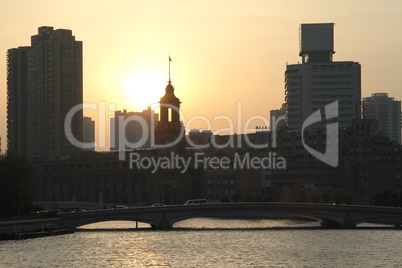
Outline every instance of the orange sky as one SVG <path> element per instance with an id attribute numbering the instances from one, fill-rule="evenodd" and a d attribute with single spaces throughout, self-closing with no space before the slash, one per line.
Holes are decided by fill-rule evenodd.
<path id="1" fill-rule="evenodd" d="M 269 110 L 279 108 L 284 100 L 284 72 L 286 63 L 293 64 L 299 61 L 298 27 L 300 23 L 335 22 L 335 61 L 350 60 L 360 62 L 362 66 L 362 96 L 366 97 L 375 92 L 386 92 L 397 100 L 402 100 L 402 77 L 401 73 L 402 51 L 402 2 L 398 0 L 382 2 L 365 0 L 343 1 L 312 0 L 308 1 L 271 1 L 267 0 L 247 1 L 224 0 L 180 1 L 84 0 L 57 1 L 1 0 L 0 5 L 0 134 L 2 140 L 2 150 L 6 150 L 6 52 L 8 48 L 30 45 L 30 36 L 37 34 L 37 28 L 44 25 L 59 28 L 71 29 L 77 40 L 83 41 L 84 57 L 84 101 L 94 103 L 102 101 L 115 104 L 117 109 L 142 110 L 148 103 L 157 102 L 164 93 L 164 88 L 168 79 L 168 55 L 172 56 L 172 80 L 187 120 L 197 114 L 211 119 L 212 131 L 228 125 L 212 119 L 219 115 L 228 115 L 236 124 L 238 101 L 242 104 L 242 125 L 253 115 L 269 116 Z M 205 128 L 206 124 L 195 120 L 189 128 Z M 87 116 L 97 117 L 96 111 L 86 111 Z M 249 126 L 262 125 L 258 120 Z"/>

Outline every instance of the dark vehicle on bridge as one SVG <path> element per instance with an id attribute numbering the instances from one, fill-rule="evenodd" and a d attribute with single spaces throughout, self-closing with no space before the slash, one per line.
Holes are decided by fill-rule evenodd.
<path id="1" fill-rule="evenodd" d="M 70 212 L 74 213 L 81 212 L 85 212 L 88 210 L 82 209 L 77 209 L 79 208 L 73 210 Z"/>
<path id="2" fill-rule="evenodd" d="M 114 204 L 113 209 L 118 209 L 129 208 L 127 206 L 119 205 L 115 205 Z"/>
<path id="3" fill-rule="evenodd" d="M 198 205 L 207 204 L 207 199 L 191 199 L 187 201 L 184 205 Z"/>
<path id="4" fill-rule="evenodd" d="M 161 203 L 155 203 L 151 206 L 153 207 L 162 206 L 167 206 L 165 204 Z"/>

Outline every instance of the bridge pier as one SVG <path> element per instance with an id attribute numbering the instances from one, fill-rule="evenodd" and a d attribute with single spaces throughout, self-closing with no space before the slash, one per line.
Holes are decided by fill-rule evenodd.
<path id="1" fill-rule="evenodd" d="M 356 225 L 350 216 L 349 212 L 347 212 L 344 219 L 343 223 L 342 223 L 335 221 L 326 219 L 322 219 L 321 224 L 322 227 L 327 228 L 346 228 L 344 229 L 351 228 L 356 228 Z"/>
<path id="2" fill-rule="evenodd" d="M 320 225 L 324 228 L 332 228 L 330 229 L 335 228 L 333 229 L 337 228 L 341 228 L 341 224 L 335 221 L 323 220 L 320 223 Z"/>
<path id="3" fill-rule="evenodd" d="M 349 212 L 347 212 L 345 216 L 344 223 L 342 224 L 342 228 L 356 228 L 356 225 L 352 219 Z"/>
<path id="4" fill-rule="evenodd" d="M 322 227 L 327 228 L 332 228 L 347 229 L 356 228 L 356 225 L 352 223 L 345 224 L 341 224 L 335 221 L 324 220 L 320 223 Z"/>
<path id="5" fill-rule="evenodd" d="M 162 230 L 171 230 L 173 228 L 172 224 L 170 224 L 167 217 L 165 213 L 162 216 L 160 221 L 158 225 L 155 225 L 151 224 L 151 226 L 153 229 Z"/>

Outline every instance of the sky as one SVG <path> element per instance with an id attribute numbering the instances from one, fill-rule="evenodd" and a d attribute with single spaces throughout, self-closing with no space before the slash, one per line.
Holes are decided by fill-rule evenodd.
<path id="1" fill-rule="evenodd" d="M 385 92 L 397 100 L 402 100 L 402 1 L 344 0 L 335 1 L 319 0 L 218 0 L 189 1 L 185 0 L 112 0 L 72 0 L 66 1 L 32 0 L 1 0 L 0 5 L 0 133 L 2 150 L 6 150 L 6 118 L 7 88 L 6 55 L 9 48 L 30 45 L 30 37 L 37 34 L 38 26 L 52 26 L 56 29 L 71 29 L 77 40 L 83 41 L 83 91 L 84 103 L 97 104 L 98 110 L 85 109 L 84 114 L 96 120 L 98 150 L 108 150 L 108 134 L 101 136 L 99 126 L 105 126 L 107 133 L 108 121 L 101 118 L 113 115 L 113 110 L 141 111 L 162 97 L 169 77 L 169 54 L 171 58 L 171 79 L 177 96 L 182 102 L 181 106 L 187 130 L 208 128 L 217 133 L 223 128 L 228 128 L 230 124 L 219 115 L 233 119 L 234 132 L 243 133 L 249 128 L 266 125 L 270 110 L 280 108 L 284 100 L 284 72 L 287 64 L 299 63 L 299 26 L 303 23 L 335 23 L 334 45 L 335 49 L 334 61 L 356 61 L 362 65 L 362 98 L 377 92 Z"/>

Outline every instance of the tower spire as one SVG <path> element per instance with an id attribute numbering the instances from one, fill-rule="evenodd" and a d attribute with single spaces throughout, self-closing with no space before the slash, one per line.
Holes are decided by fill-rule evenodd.
<path id="1" fill-rule="evenodd" d="M 169 79 L 168 83 L 171 84 L 171 70 L 170 72 L 171 68 L 170 70 L 170 64 L 172 60 L 171 59 L 170 54 L 169 56 Z"/>

